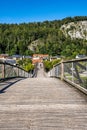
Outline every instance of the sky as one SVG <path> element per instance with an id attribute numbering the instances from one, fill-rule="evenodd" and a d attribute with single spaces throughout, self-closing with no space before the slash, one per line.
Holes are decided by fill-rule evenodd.
<path id="1" fill-rule="evenodd" d="M 87 0 L 0 0 L 0 23 L 21 23 L 38 22 L 42 22 L 47 20 L 49 21 L 56 20 L 60 20 L 67 17 L 82 16 L 87 16 Z"/>

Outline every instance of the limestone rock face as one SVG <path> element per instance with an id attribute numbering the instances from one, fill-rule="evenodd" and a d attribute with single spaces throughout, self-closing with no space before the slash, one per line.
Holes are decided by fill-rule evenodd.
<path id="1" fill-rule="evenodd" d="M 62 25 L 60 29 L 61 29 L 66 36 L 68 36 L 68 34 L 71 38 L 75 38 L 86 39 L 87 41 L 87 21 L 80 21 L 76 22 L 77 21 L 66 24 Z"/>

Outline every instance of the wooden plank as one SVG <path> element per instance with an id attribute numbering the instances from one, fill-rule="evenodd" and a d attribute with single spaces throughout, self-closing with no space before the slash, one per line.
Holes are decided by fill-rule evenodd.
<path id="1" fill-rule="evenodd" d="M 87 128 L 87 96 L 81 93 L 76 89 L 72 87 L 69 86 L 63 82 L 57 79 L 52 78 L 48 78 L 46 74 L 44 73 L 43 69 L 38 69 L 37 78 L 30 78 L 22 80 L 13 85 L 6 90 L 1 94 L 0 95 L 0 129 L 3 130 L 86 130 Z"/>

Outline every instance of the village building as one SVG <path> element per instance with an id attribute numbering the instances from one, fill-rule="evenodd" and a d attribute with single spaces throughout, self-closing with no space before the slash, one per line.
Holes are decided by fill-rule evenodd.
<path id="1" fill-rule="evenodd" d="M 33 54 L 32 61 L 33 64 L 40 63 L 44 61 L 42 60 L 46 60 L 50 57 L 49 56 L 48 54 Z"/>
<path id="2" fill-rule="evenodd" d="M 4 63 L 8 63 L 14 65 L 16 65 L 16 60 L 12 59 L 12 57 L 7 54 L 0 54 L 0 61 Z"/>

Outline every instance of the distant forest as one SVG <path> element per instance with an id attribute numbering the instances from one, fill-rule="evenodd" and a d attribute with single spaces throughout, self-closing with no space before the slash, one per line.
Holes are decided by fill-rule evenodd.
<path id="1" fill-rule="evenodd" d="M 67 38 L 66 38 L 62 31 L 61 32 L 60 27 L 64 24 L 66 24 L 72 22 L 82 21 L 87 20 L 87 16 L 81 17 L 83 16 L 79 16 L 75 17 L 68 17 L 64 19 L 60 20 L 49 21 L 39 22 L 30 23 L 12 24 L 0 24 L 0 53 L 7 53 L 10 55 L 16 54 L 25 55 L 31 55 L 34 53 L 39 53 L 53 55 L 51 56 L 59 55 L 61 56 L 74 58 L 77 54 L 83 54 L 87 55 L 87 41 L 84 39 L 71 39 L 69 35 Z M 37 41 L 37 45 L 33 51 L 29 49 L 29 47 L 33 41 Z M 42 41 L 41 42 L 39 45 L 38 41 Z"/>

